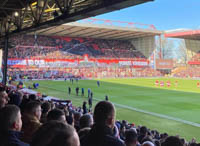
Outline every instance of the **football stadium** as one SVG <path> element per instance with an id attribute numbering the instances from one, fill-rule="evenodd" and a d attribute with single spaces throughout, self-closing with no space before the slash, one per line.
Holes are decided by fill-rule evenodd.
<path id="1" fill-rule="evenodd" d="M 30 0 L 27 4 L 26 0 L 18 0 L 20 4 L 12 0 L 7 0 L 0 5 L 0 40 L 2 72 L 1 74 L 2 82 L 0 86 L 0 143 L 2 140 L 2 146 L 9 146 L 13 144 L 21 146 L 64 146 L 124 146 L 198 146 L 200 142 L 200 119 L 199 115 L 200 111 L 200 30 L 181 30 L 165 31 L 159 30 L 152 24 L 146 24 L 116 20 L 100 19 L 91 17 L 101 14 L 148 2 L 152 0 L 118 0 L 114 1 L 92 0 Z M 169 39 L 181 40 L 184 44 L 184 58 L 165 58 L 166 52 L 163 48 L 164 41 Z M 23 136 L 18 137 L 19 133 Z"/>

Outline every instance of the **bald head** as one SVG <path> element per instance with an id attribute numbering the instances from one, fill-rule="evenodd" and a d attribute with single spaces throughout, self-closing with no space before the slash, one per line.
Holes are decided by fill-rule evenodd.
<path id="1" fill-rule="evenodd" d="M 147 141 L 143 143 L 142 146 L 155 146 L 152 142 L 148 141 Z"/>

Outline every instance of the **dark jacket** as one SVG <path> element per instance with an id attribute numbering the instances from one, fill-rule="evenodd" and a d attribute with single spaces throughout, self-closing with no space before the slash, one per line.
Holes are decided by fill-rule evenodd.
<path id="1" fill-rule="evenodd" d="M 94 125 L 88 134 L 89 135 L 87 135 L 81 139 L 81 146 L 124 146 L 124 144 L 119 140 L 112 135 L 112 131 L 109 127 L 105 126 L 100 126 Z"/>
<path id="2" fill-rule="evenodd" d="M 19 139 L 21 135 L 21 132 L 13 131 L 9 131 L 7 135 L 5 133 L 4 136 L 0 138 L 1 140 L 0 146 L 29 146 L 29 144 L 23 142 Z"/>

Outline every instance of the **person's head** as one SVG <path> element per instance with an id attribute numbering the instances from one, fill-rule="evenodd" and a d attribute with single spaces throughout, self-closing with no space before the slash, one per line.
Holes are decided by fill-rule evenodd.
<path id="1" fill-rule="evenodd" d="M 178 137 L 172 136 L 167 137 L 166 139 L 162 144 L 162 146 L 183 146 L 183 145 L 181 141 Z"/>
<path id="2" fill-rule="evenodd" d="M 5 107 L 0 110 L 0 126 L 1 126 L 0 130 L 4 132 L 8 132 L 9 130 L 16 131 L 21 131 L 22 126 L 21 113 L 19 107 L 18 107 L 15 105 L 6 105 Z"/>
<path id="3" fill-rule="evenodd" d="M 21 92 L 15 91 L 11 91 L 8 95 L 10 99 L 9 104 L 14 104 L 18 106 L 20 106 L 21 103 L 23 98 L 23 94 Z"/>
<path id="4" fill-rule="evenodd" d="M 125 133 L 125 142 L 126 146 L 136 146 L 137 144 L 137 134 L 135 130 L 131 129 L 129 131 L 128 129 Z"/>
<path id="5" fill-rule="evenodd" d="M 47 102 L 44 102 L 41 106 L 42 110 L 42 114 L 47 114 L 51 109 L 51 103 Z"/>
<path id="6" fill-rule="evenodd" d="M 100 101 L 95 107 L 94 112 L 94 116 L 93 114 L 94 119 L 94 123 L 97 125 L 105 125 L 111 128 L 114 128 L 115 120 L 115 109 L 114 105 L 110 102 L 106 101 Z"/>
<path id="7" fill-rule="evenodd" d="M 143 125 L 140 129 L 140 134 L 143 135 L 147 135 L 148 131 L 148 129 L 144 126 Z"/>
<path id="8" fill-rule="evenodd" d="M 71 126 L 65 123 L 58 121 L 51 121 L 49 122 L 48 122 L 43 125 L 38 129 L 33 137 L 32 141 L 31 146 L 68 146 L 80 146 L 79 139 L 79 138 L 74 128 Z"/>
<path id="9" fill-rule="evenodd" d="M 34 94 L 30 94 L 29 97 L 29 99 L 33 101 L 38 100 L 38 97 Z"/>
<path id="10" fill-rule="evenodd" d="M 54 109 L 50 111 L 47 116 L 47 121 L 56 120 L 66 122 L 66 119 L 65 114 L 62 110 L 58 109 Z"/>
<path id="11" fill-rule="evenodd" d="M 148 141 L 146 141 L 141 145 L 144 146 L 155 146 L 152 142 Z"/>
<path id="12" fill-rule="evenodd" d="M 31 101 L 28 103 L 27 104 L 25 108 L 25 111 L 26 113 L 36 117 L 39 121 L 40 120 L 42 111 L 41 107 L 41 103 L 36 101 Z"/>
<path id="13" fill-rule="evenodd" d="M 79 122 L 82 115 L 81 112 L 75 112 L 74 114 L 74 118 L 75 122 Z"/>
<path id="14" fill-rule="evenodd" d="M 93 118 L 90 114 L 87 114 L 83 115 L 80 119 L 80 124 L 79 122 L 80 126 L 81 129 L 87 127 L 91 127 L 93 124 Z"/>
<path id="15" fill-rule="evenodd" d="M 9 99 L 8 95 L 5 90 L 1 90 L 0 93 L 0 110 L 2 108 L 8 103 Z"/>

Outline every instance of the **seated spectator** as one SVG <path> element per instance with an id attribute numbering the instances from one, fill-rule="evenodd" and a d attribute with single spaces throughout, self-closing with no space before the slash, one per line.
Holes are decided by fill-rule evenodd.
<path id="1" fill-rule="evenodd" d="M 160 145 L 162 146 L 183 146 L 183 145 L 181 141 L 178 137 L 172 136 L 168 136 L 170 137 L 167 137 L 165 141 Z"/>
<path id="2" fill-rule="evenodd" d="M 9 98 L 5 90 L 4 89 L 0 89 L 0 109 L 4 107 L 6 107 L 4 106 L 8 103 L 9 99 Z"/>
<path id="3" fill-rule="evenodd" d="M 87 135 L 81 139 L 81 146 L 124 146 L 124 145 L 119 139 L 115 138 L 112 134 L 112 129 L 114 128 L 115 122 L 115 108 L 113 104 L 109 102 L 105 101 L 102 101 L 96 104 L 98 105 L 95 106 L 94 115 L 94 125 L 88 134 L 89 135 Z"/>
<path id="4" fill-rule="evenodd" d="M 23 140 L 28 143 L 30 143 L 32 139 L 32 137 L 34 133 L 41 125 L 40 121 L 41 113 L 41 105 L 40 103 L 35 101 L 32 101 L 28 103 L 27 104 L 25 108 L 25 113 L 24 111 L 22 119 L 23 123 L 22 130 L 24 132 L 23 136 Z"/>
<path id="5" fill-rule="evenodd" d="M 41 126 L 35 134 L 32 141 L 31 146 L 80 146 L 79 139 L 79 138 L 74 128 L 71 126 L 65 123 L 58 121 L 51 121 L 46 123 L 42 126 Z"/>
<path id="6" fill-rule="evenodd" d="M 47 116 L 47 122 L 52 121 L 50 120 L 55 120 L 59 121 L 66 122 L 66 119 L 65 114 L 62 110 L 58 109 L 54 109 L 50 111 Z"/>
<path id="7" fill-rule="evenodd" d="M 125 142 L 126 146 L 137 146 L 137 134 L 135 130 L 131 129 L 129 131 L 128 129 L 125 133 Z"/>
<path id="8" fill-rule="evenodd" d="M 0 110 L 0 131 L 1 146 L 29 146 L 29 144 L 27 144 L 21 141 L 20 139 L 22 124 L 20 109 L 17 106 L 13 105 L 8 105 L 6 106 Z"/>

